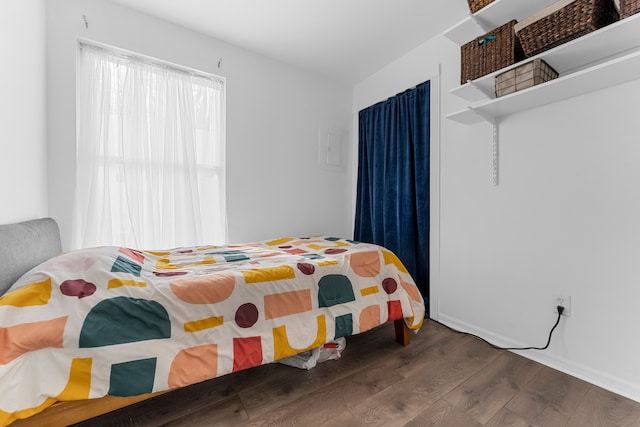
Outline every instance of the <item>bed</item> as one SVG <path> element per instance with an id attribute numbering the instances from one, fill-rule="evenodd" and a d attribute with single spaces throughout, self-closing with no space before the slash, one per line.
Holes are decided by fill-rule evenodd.
<path id="1" fill-rule="evenodd" d="M 21 419 L 38 419 L 38 424 L 55 420 L 63 425 L 84 420 L 166 391 L 282 359 L 342 337 L 357 334 L 394 320 L 397 340 L 406 346 L 410 330 L 417 331 L 421 327 L 425 311 L 421 294 L 400 260 L 384 247 L 327 236 L 276 239 L 254 243 L 191 247 L 156 251 L 104 246 L 62 253 L 57 223 L 49 217 L 0 227 L 0 427 Z"/>

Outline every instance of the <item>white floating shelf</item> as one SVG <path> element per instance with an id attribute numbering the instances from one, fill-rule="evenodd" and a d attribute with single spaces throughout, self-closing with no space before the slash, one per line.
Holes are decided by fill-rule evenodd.
<path id="1" fill-rule="evenodd" d="M 480 103 L 461 111 L 447 115 L 446 118 L 463 124 L 469 125 L 487 121 L 495 123 L 504 116 L 566 99 L 635 80 L 640 79 L 640 49 L 633 52 L 559 78 L 506 96 Z"/>
<path id="2" fill-rule="evenodd" d="M 558 0 L 495 0 L 474 14 L 470 15 L 459 23 L 444 32 L 444 35 L 455 43 L 461 45 L 513 19 L 521 20 L 557 1 Z"/>
<path id="3" fill-rule="evenodd" d="M 453 89 L 450 93 L 469 101 L 476 102 L 495 98 L 495 76 L 528 61 L 538 58 L 545 60 L 551 66 L 562 76 L 597 64 L 628 52 L 640 46 L 640 13 L 593 32 L 518 63 L 482 77 Z"/>

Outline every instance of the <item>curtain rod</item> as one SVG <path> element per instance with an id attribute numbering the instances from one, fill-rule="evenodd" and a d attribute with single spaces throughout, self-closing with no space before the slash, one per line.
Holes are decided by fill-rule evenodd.
<path id="1" fill-rule="evenodd" d="M 357 107 L 357 111 L 362 111 L 374 106 L 375 105 L 386 102 L 392 98 L 393 98 L 404 93 L 415 89 L 419 86 L 431 81 L 434 78 L 438 76 L 435 76 L 433 77 L 405 90 L 387 98 L 376 102 L 365 107 Z"/>
<path id="2" fill-rule="evenodd" d="M 383 102 L 387 101 L 392 98 L 400 95 L 409 91 L 413 90 L 417 88 L 417 85 L 414 86 L 409 88 L 401 92 L 397 93 L 394 95 L 389 97 L 383 101 Z"/>
<path id="3" fill-rule="evenodd" d="M 194 77 L 202 78 L 220 83 L 225 83 L 225 78 L 214 74 L 175 64 L 155 58 L 113 47 L 83 40 L 78 40 L 80 50 L 81 49 L 87 48 L 99 51 L 105 52 L 112 56 L 129 61 L 134 60 L 184 74 Z M 218 62 L 219 67 L 222 61 L 221 57 Z"/>

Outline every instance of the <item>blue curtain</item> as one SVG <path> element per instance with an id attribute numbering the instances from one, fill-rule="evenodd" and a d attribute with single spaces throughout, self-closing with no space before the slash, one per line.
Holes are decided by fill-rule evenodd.
<path id="1" fill-rule="evenodd" d="M 429 168 L 430 124 L 430 82 L 426 81 L 414 88 L 360 111 L 359 116 L 359 154 L 356 214 L 355 223 L 355 240 L 382 245 L 395 253 L 408 269 L 422 293 L 428 310 L 429 283 Z"/>

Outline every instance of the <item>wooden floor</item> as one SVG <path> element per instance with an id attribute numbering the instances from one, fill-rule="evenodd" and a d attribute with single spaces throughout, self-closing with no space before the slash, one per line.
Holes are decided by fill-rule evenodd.
<path id="1" fill-rule="evenodd" d="M 487 426 L 598 426 L 640 426 L 640 404 L 506 351 L 496 350 L 474 338 L 452 332 L 434 322 L 427 322 L 420 333 L 412 336 L 412 345 L 404 348 L 395 343 L 392 323 L 350 339 L 340 360 L 326 362 L 309 371 L 273 364 L 229 375 L 173 392 L 77 425 L 82 426 L 372 426 L 447 426 L 464 427 Z"/>

